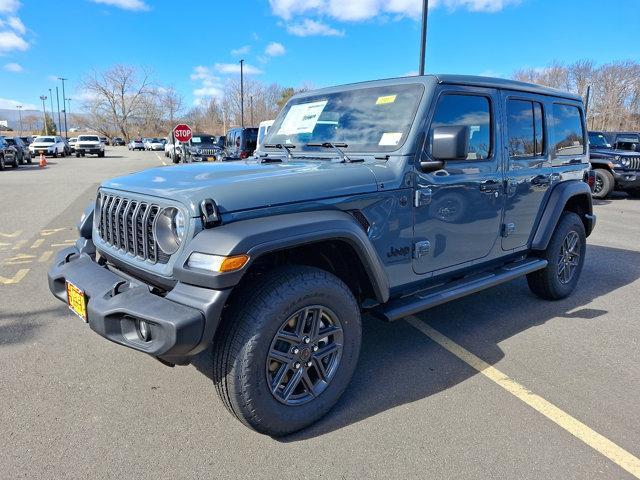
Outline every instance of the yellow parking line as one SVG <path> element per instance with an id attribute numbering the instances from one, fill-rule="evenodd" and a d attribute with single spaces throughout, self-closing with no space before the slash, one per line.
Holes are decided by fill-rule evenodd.
<path id="1" fill-rule="evenodd" d="M 583 442 L 603 455 L 640 480 L 640 459 L 630 453 L 551 403 L 532 392 L 503 373 L 425 323 L 415 316 L 408 316 L 406 321 L 432 340 L 486 377 Z"/>
<path id="2" fill-rule="evenodd" d="M 8 259 L 4 262 L 7 265 L 13 265 L 29 263 L 36 257 L 33 255 L 24 254 L 20 253 L 15 256 Z"/>
<path id="3" fill-rule="evenodd" d="M 53 251 L 48 250 L 50 251 L 45 251 L 40 257 L 38 260 L 38 262 L 42 263 L 48 261 L 51 257 L 53 253 Z"/>
<path id="4" fill-rule="evenodd" d="M 55 228 L 51 229 L 45 229 L 41 231 L 41 235 L 44 236 L 48 236 L 58 232 L 61 231 L 65 230 L 65 228 Z"/>
<path id="5" fill-rule="evenodd" d="M 1 276 L 0 277 L 0 285 L 4 285 L 15 284 L 19 283 L 26 275 L 29 271 L 29 269 L 21 269 L 12 277 L 8 278 Z"/>
<path id="6" fill-rule="evenodd" d="M 44 241 L 46 239 L 42 238 L 40 238 L 36 240 L 35 241 L 32 245 L 31 248 L 34 249 L 38 248 Z"/>
<path id="7" fill-rule="evenodd" d="M 20 240 L 13 245 L 12 250 L 18 250 L 27 243 L 27 240 L 25 239 L 21 240 Z"/>
<path id="8" fill-rule="evenodd" d="M 61 243 L 54 243 L 49 246 L 53 247 L 66 247 L 75 244 L 76 240 L 66 240 Z"/>
<path id="9" fill-rule="evenodd" d="M 15 238 L 21 235 L 23 231 L 19 230 L 12 233 L 4 233 L 0 232 L 0 237 L 7 238 Z"/>

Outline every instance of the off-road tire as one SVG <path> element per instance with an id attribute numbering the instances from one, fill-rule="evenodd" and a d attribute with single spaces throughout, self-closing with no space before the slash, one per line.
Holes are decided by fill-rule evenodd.
<path id="1" fill-rule="evenodd" d="M 327 413 L 338 400 L 346 388 L 354 372 L 359 354 L 361 342 L 361 320 L 359 307 L 351 291 L 342 281 L 327 271 L 312 267 L 300 266 L 282 267 L 260 276 L 237 291 L 225 313 L 214 342 L 213 351 L 213 379 L 218 393 L 226 408 L 245 425 L 261 433 L 277 437 L 295 432 L 315 422 Z M 316 397 L 301 405 L 287 405 L 277 400 L 268 385 L 266 371 L 267 359 L 275 334 L 289 317 L 302 308 L 313 305 L 322 305 L 332 310 L 339 319 L 343 331 L 342 352 L 337 369 L 325 389 Z"/>
<path id="2" fill-rule="evenodd" d="M 586 237 L 584 225 L 578 215 L 572 212 L 564 212 L 561 217 L 546 249 L 540 256 L 548 261 L 547 267 L 527 275 L 528 286 L 532 292 L 543 299 L 554 300 L 562 299 L 570 295 L 577 285 L 584 263 L 586 248 Z M 578 261 L 570 281 L 564 282 L 560 279 L 559 270 L 561 266 L 563 243 L 571 234 L 577 234 L 579 246 L 576 250 L 579 254 Z"/>
<path id="3" fill-rule="evenodd" d="M 614 190 L 615 184 L 615 180 L 612 174 L 607 170 L 602 168 L 598 168 L 594 170 L 596 177 L 596 186 L 601 181 L 602 187 L 597 191 L 595 186 L 592 195 L 595 199 L 604 199 Z"/>
<path id="4" fill-rule="evenodd" d="M 31 155 L 29 155 L 27 159 L 27 164 L 30 165 L 32 164 L 33 160 Z"/>
<path id="5" fill-rule="evenodd" d="M 19 168 L 21 164 L 19 160 L 17 155 L 15 155 L 14 158 L 12 166 L 13 169 L 17 169 Z"/>
<path id="6" fill-rule="evenodd" d="M 0 171 L 4 170 L 6 165 L 5 162 L 4 156 L 0 156 Z"/>
<path id="7" fill-rule="evenodd" d="M 98 155 L 99 158 L 101 158 L 105 157 L 105 152 L 99 152 Z"/>

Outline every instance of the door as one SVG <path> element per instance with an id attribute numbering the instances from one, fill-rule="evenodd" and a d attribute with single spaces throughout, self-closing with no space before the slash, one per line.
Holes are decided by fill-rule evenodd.
<path id="1" fill-rule="evenodd" d="M 442 88 L 438 94 L 421 157 L 430 159 L 432 129 L 441 126 L 467 126 L 469 133 L 469 153 L 465 160 L 448 161 L 441 170 L 429 173 L 420 172 L 419 161 L 416 167 L 414 209 L 414 233 L 415 239 L 414 272 L 421 274 L 436 272 L 451 267 L 483 259 L 491 253 L 499 236 L 504 199 L 501 138 L 496 132 L 500 109 L 500 99 L 497 90 L 492 89 L 450 86 Z"/>
<path id="2" fill-rule="evenodd" d="M 547 146 L 546 107 L 543 99 L 534 95 L 511 94 L 503 91 L 504 130 L 503 131 L 506 157 L 506 194 L 502 246 L 502 250 L 513 250 L 527 245 L 548 191 L 553 183 L 559 179 L 554 176 Z"/>

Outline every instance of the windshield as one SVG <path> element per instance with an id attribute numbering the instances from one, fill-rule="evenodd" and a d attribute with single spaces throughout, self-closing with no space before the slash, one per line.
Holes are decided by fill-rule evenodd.
<path id="1" fill-rule="evenodd" d="M 611 146 L 603 135 L 598 133 L 589 133 L 589 144 L 593 147 L 607 148 L 611 148 Z"/>
<path id="2" fill-rule="evenodd" d="M 322 143 L 327 142 L 348 144 L 345 150 L 369 152 L 378 151 L 395 151 L 403 145 L 411 128 L 424 88 L 421 84 L 406 84 L 356 89 L 296 99 L 288 103 L 268 133 L 266 143 L 295 145 L 300 150 L 317 150 L 312 147 L 306 147 L 306 143 Z"/>
<path id="3" fill-rule="evenodd" d="M 34 143 L 55 143 L 55 139 L 52 137 L 43 137 L 39 136 L 35 138 Z"/>
<path id="4" fill-rule="evenodd" d="M 99 137 L 95 136 L 79 136 L 78 139 L 78 141 L 89 141 L 98 142 L 100 141 Z"/>
<path id="5" fill-rule="evenodd" d="M 215 143 L 215 137 L 213 136 L 206 135 L 202 135 L 200 136 L 193 136 L 191 140 L 192 144 L 201 144 L 199 143 L 211 144 Z"/>

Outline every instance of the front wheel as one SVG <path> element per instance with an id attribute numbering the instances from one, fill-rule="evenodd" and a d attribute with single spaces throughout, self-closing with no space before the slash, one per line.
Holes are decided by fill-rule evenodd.
<path id="1" fill-rule="evenodd" d="M 330 273 L 313 267 L 293 266 L 282 268 L 261 276 L 236 293 L 214 343 L 213 379 L 220 397 L 229 411 L 243 423 L 259 432 L 273 436 L 282 436 L 299 430 L 315 422 L 328 412 L 345 390 L 354 372 L 361 346 L 361 323 L 359 307 L 350 290 L 342 281 Z"/>
<path id="2" fill-rule="evenodd" d="M 569 296 L 575 288 L 579 279 L 583 267 L 586 250 L 586 237 L 584 225 L 578 215 L 572 212 L 564 212 L 561 217 L 546 249 L 540 257 L 548 261 L 547 267 L 527 275 L 528 284 L 532 292 L 542 298 L 550 300 L 558 300 Z"/>
<path id="3" fill-rule="evenodd" d="M 613 190 L 615 186 L 615 180 L 612 174 L 607 170 L 600 168 L 594 169 L 595 175 L 595 183 L 593 192 L 592 196 L 597 199 L 605 199 Z"/>

